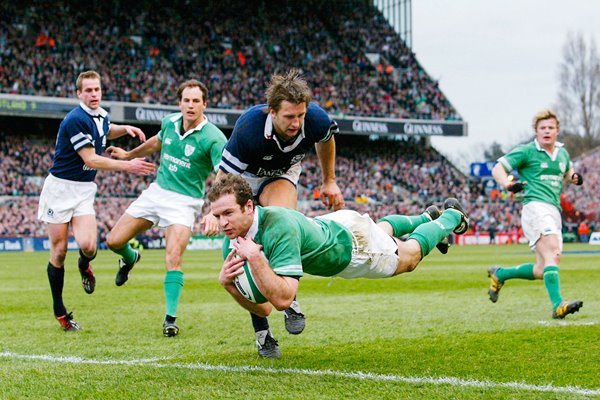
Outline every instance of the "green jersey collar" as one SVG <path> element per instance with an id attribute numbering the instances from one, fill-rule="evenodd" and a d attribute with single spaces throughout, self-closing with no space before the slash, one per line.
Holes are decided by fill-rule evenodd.
<path id="1" fill-rule="evenodd" d="M 536 138 L 535 140 L 534 138 L 534 143 L 538 151 L 543 151 L 547 153 L 553 161 L 557 159 L 556 158 L 558 154 L 559 149 L 564 146 L 564 144 L 560 142 L 555 142 L 554 152 L 550 153 L 540 145 Z"/>
<path id="2" fill-rule="evenodd" d="M 170 121 L 174 123 L 175 131 L 181 139 L 182 139 L 192 134 L 196 131 L 200 131 L 208 122 L 207 116 L 203 116 L 204 118 L 202 122 L 195 127 L 186 131 L 182 136 L 180 132 L 182 127 L 183 113 L 177 113 L 171 117 Z"/>

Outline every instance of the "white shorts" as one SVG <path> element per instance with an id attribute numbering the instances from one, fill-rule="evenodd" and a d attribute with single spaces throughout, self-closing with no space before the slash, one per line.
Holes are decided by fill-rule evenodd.
<path id="1" fill-rule="evenodd" d="M 543 235 L 549 235 L 553 234 L 557 236 L 560 246 L 562 252 L 562 223 L 559 210 L 554 206 L 547 203 L 537 201 L 533 201 L 524 205 L 522 211 L 521 222 L 524 235 L 529 241 L 529 246 L 534 249 L 539 238 Z"/>
<path id="2" fill-rule="evenodd" d="M 192 230 L 197 217 L 201 212 L 204 200 L 184 195 L 161 188 L 155 181 L 127 208 L 126 213 L 135 218 L 142 218 L 152 222 L 156 226 L 163 228 L 175 224 L 183 225 L 188 227 Z"/>
<path id="3" fill-rule="evenodd" d="M 350 263 L 345 269 L 334 276 L 348 279 L 359 278 L 369 278 L 373 279 L 390 277 L 395 273 L 399 259 L 397 253 L 398 247 L 394 239 L 388 235 L 380 228 L 376 224 L 366 213 L 362 215 L 355 211 L 349 210 L 341 210 L 331 213 L 316 217 L 316 219 L 327 220 L 333 220 L 345 226 L 352 233 L 353 241 L 352 257 Z"/>
<path id="4" fill-rule="evenodd" d="M 97 187 L 96 182 L 80 182 L 61 179 L 49 174 L 46 178 L 40 196 L 38 208 L 38 219 L 47 223 L 60 224 L 68 223 L 75 217 L 85 215 L 95 215 L 94 203 Z"/>
<path id="5" fill-rule="evenodd" d="M 242 175 L 244 179 L 248 182 L 252 190 L 253 196 L 258 197 L 262 191 L 265 186 L 272 181 L 279 179 L 285 179 L 291 182 L 295 186 L 297 187 L 298 181 L 302 170 L 300 162 L 293 165 L 282 175 L 275 176 L 269 177 L 257 177 L 253 175 L 250 176 L 246 174 Z"/>

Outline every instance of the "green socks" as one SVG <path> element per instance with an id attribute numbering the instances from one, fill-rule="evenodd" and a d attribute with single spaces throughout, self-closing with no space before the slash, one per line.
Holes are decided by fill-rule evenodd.
<path id="1" fill-rule="evenodd" d="M 166 314 L 175 317 L 177 316 L 177 308 L 183 286 L 184 279 L 183 278 L 183 272 L 178 270 L 173 270 L 168 272 L 167 270 L 164 282 L 164 287 L 166 307 Z"/>
<path id="2" fill-rule="evenodd" d="M 422 214 L 418 216 L 390 215 L 382 218 L 377 222 L 386 221 L 391 225 L 393 229 L 393 236 L 399 238 L 406 234 L 411 233 L 420 225 L 431 221 L 429 217 L 425 214 Z"/>
<path id="3" fill-rule="evenodd" d="M 496 272 L 498 279 L 501 283 L 509 279 L 519 279 L 534 280 L 533 270 L 534 264 L 532 263 L 528 263 L 516 267 L 510 268 L 499 268 Z"/>
<path id="4" fill-rule="evenodd" d="M 548 266 L 544 269 L 543 276 L 543 280 L 551 302 L 554 310 L 558 307 L 562 301 L 562 297 L 560 294 L 560 285 L 559 268 L 556 266 Z"/>
<path id="5" fill-rule="evenodd" d="M 129 243 L 128 242 L 125 246 L 120 249 L 116 250 L 114 250 L 115 253 L 121 255 L 126 264 L 133 264 L 136 260 L 136 253 Z"/>
<path id="6" fill-rule="evenodd" d="M 441 241 L 447 236 L 460 224 L 461 218 L 461 214 L 453 210 L 449 209 L 443 212 L 441 216 L 434 221 L 429 221 L 429 217 L 422 215 L 429 222 L 419 225 L 409 237 L 409 239 L 415 239 L 420 244 L 422 257 L 424 257 Z"/>

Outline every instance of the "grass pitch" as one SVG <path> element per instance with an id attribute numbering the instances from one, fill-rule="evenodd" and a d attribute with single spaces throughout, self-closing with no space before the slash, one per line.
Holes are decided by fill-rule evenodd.
<path id="1" fill-rule="evenodd" d="M 600 278 L 600 247 L 567 244 L 562 258 L 561 279 L 563 297 L 585 301 L 581 311 L 562 320 L 552 320 L 548 297 L 541 281 L 508 281 L 496 305 L 487 300 L 487 268 L 493 264 L 510 266 L 534 260 L 526 246 L 480 246 L 454 247 L 446 257 L 434 251 L 414 272 L 383 280 L 333 280 L 307 276 L 302 279 L 298 298 L 307 317 L 307 329 L 297 337 L 285 333 L 282 313 L 274 312 L 269 320 L 284 357 L 278 360 L 264 360 L 257 357 L 250 318 L 217 283 L 221 260 L 217 251 L 193 251 L 185 253 L 185 283 L 179 314 L 180 336 L 173 338 L 162 337 L 164 252 L 147 250 L 123 287 L 114 286 L 118 257 L 110 252 L 100 252 L 93 264 L 97 279 L 96 293 L 88 296 L 82 289 L 76 265 L 76 251 L 68 254 L 64 296 L 67 308 L 84 328 L 84 332 L 62 332 L 52 315 L 51 297 L 46 275 L 47 253 L 0 253 L 0 399 L 34 398 L 95 399 L 137 398 L 250 399 L 392 399 L 403 398 L 446 399 L 450 398 L 471 399 L 504 398 L 527 399 L 600 398 L 600 295 L 597 289 Z"/>

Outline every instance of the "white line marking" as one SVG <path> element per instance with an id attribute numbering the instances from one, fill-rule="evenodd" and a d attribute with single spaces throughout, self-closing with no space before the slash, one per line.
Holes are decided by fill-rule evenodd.
<path id="1" fill-rule="evenodd" d="M 547 321 L 541 320 L 537 323 L 543 326 L 588 326 L 597 325 L 598 323 L 599 322 L 593 321 L 587 321 L 589 322 L 581 321 Z"/>
<path id="2" fill-rule="evenodd" d="M 99 360 L 76 357 L 67 357 L 47 355 L 29 355 L 19 354 L 7 351 L 0 352 L 0 357 L 27 360 L 40 360 L 50 362 L 78 364 L 131 365 L 142 366 L 149 366 L 159 368 L 173 368 L 194 369 L 208 371 L 220 371 L 237 373 L 250 372 L 259 372 L 277 374 L 291 374 L 313 376 L 331 376 L 354 379 L 379 381 L 398 382 L 418 384 L 447 385 L 465 387 L 492 388 L 506 388 L 538 392 L 564 393 L 591 396 L 600 396 L 600 389 L 589 389 L 572 386 L 534 385 L 521 382 L 502 382 L 482 381 L 449 377 L 417 377 L 361 372 L 347 372 L 331 370 L 316 370 L 289 368 L 276 368 L 256 366 L 238 366 L 214 365 L 199 363 L 186 364 L 174 363 L 161 363 L 156 361 L 165 361 L 169 358 L 156 358 L 125 360 Z"/>

